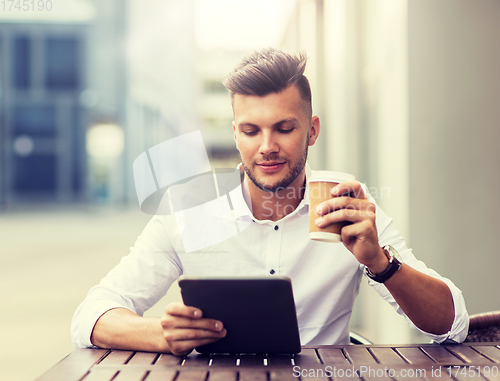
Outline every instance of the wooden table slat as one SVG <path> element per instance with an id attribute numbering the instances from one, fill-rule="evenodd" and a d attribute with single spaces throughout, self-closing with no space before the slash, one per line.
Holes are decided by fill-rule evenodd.
<path id="1" fill-rule="evenodd" d="M 118 370 L 110 368 L 95 368 L 91 370 L 91 371 L 87 376 L 83 378 L 83 381 L 108 381 L 112 379 L 117 374 Z"/>
<path id="2" fill-rule="evenodd" d="M 125 364 L 134 354 L 134 352 L 132 351 L 112 350 L 104 359 L 99 362 L 99 364 L 112 365 L 121 364 Z"/>
<path id="3" fill-rule="evenodd" d="M 319 356 L 321 360 L 324 364 L 349 364 L 349 362 L 342 352 L 342 349 L 338 348 L 318 348 L 317 351 Z"/>
<path id="4" fill-rule="evenodd" d="M 451 363 L 459 363 L 463 361 L 457 357 L 447 350 L 445 346 L 441 346 L 436 344 L 437 345 L 422 347 L 423 351 L 429 355 L 438 363 L 444 364 Z"/>
<path id="5" fill-rule="evenodd" d="M 267 370 L 266 370 L 262 368 L 258 368 L 254 369 L 241 369 L 239 372 L 239 381 L 267 381 Z"/>
<path id="6" fill-rule="evenodd" d="M 147 371 L 140 369 L 128 369 L 127 368 L 120 370 L 120 371 L 117 376 L 112 380 L 114 381 L 142 381 L 146 375 Z"/>
<path id="7" fill-rule="evenodd" d="M 451 346 L 447 349 L 461 357 L 464 361 L 468 363 L 481 364 L 492 364 L 491 360 L 483 356 L 472 348 L 458 345 L 454 346 Z"/>
<path id="8" fill-rule="evenodd" d="M 159 355 L 156 353 L 140 352 L 136 352 L 133 356 L 128 362 L 128 364 L 135 364 L 140 365 L 144 364 L 148 365 L 153 364 Z"/>
<path id="9" fill-rule="evenodd" d="M 494 346 L 473 346 L 474 349 L 492 360 L 497 363 L 500 363 L 500 349 Z"/>
<path id="10" fill-rule="evenodd" d="M 433 360 L 427 355 L 419 348 L 402 347 L 396 347 L 397 351 L 406 358 L 410 364 L 435 364 L 435 361 Z"/>
<path id="11" fill-rule="evenodd" d="M 169 366 L 173 366 L 180 365 L 183 360 L 183 358 L 178 356 L 176 356 L 169 354 L 161 354 L 157 361 L 156 361 L 155 365 Z"/>
<path id="12" fill-rule="evenodd" d="M 272 370 L 268 373 L 270 373 L 270 380 L 273 381 L 296 381 L 299 379 L 296 377 L 294 377 L 293 373 L 291 368 L 288 370 Z M 309 377 L 305 378 L 301 378 L 304 380 L 310 381 L 314 380 L 329 381 L 328 378 L 318 379 L 320 378 L 312 378 Z"/>
<path id="13" fill-rule="evenodd" d="M 375 364 L 377 363 L 375 359 L 371 354 L 366 347 L 358 346 L 352 345 L 354 346 L 348 346 L 344 348 L 344 350 L 354 365 L 355 364 L 362 364 L 364 365 Z"/>
<path id="14" fill-rule="evenodd" d="M 77 349 L 70 354 L 36 380 L 37 381 L 59 381 L 78 380 L 82 379 L 92 366 L 101 360 L 102 357 L 106 355 L 109 351 L 105 349 Z"/>
<path id="15" fill-rule="evenodd" d="M 211 367 L 236 367 L 236 363 L 237 357 L 236 355 L 213 355 L 212 358 L 212 362 Z"/>
<path id="16" fill-rule="evenodd" d="M 290 355 L 285 355 L 271 354 L 267 356 L 268 362 L 268 366 L 278 366 L 282 365 L 287 366 L 292 366 L 291 357 Z"/>
<path id="17" fill-rule="evenodd" d="M 173 381 L 177 375 L 177 371 L 173 370 L 165 370 L 167 369 L 158 370 L 154 369 L 156 370 L 151 371 L 144 381 Z"/>
<path id="18" fill-rule="evenodd" d="M 346 373 L 344 368 L 344 372 L 343 372 L 338 369 L 337 368 L 337 372 L 333 375 L 336 377 L 332 377 L 332 380 L 339 381 L 361 381 L 362 379 L 355 374 L 350 373 Z M 348 367 L 352 370 L 352 365 Z M 306 380 L 308 379 L 304 379 L 302 380 Z M 336 365 L 339 366 L 341 365 Z"/>
<path id="19" fill-rule="evenodd" d="M 209 375 L 207 381 L 236 381 L 237 379 L 237 371 L 235 370 L 217 369 L 213 369 L 209 371 Z M 145 380 L 148 381 L 150 380 Z"/>
<path id="20" fill-rule="evenodd" d="M 397 375 L 392 378 L 390 378 L 390 380 L 397 381 L 406 381 L 410 380 L 415 381 L 427 381 L 431 378 L 425 378 L 417 376 L 411 377 L 404 377 L 400 375 Z"/>
<path id="21" fill-rule="evenodd" d="M 300 353 L 295 355 L 294 357 L 294 361 L 296 365 L 302 366 L 309 365 L 317 365 L 321 364 L 320 358 L 318 356 L 315 350 L 316 349 L 308 348 L 304 348 Z"/>
<path id="22" fill-rule="evenodd" d="M 264 362 L 264 356 L 262 355 L 240 355 L 240 366 L 263 366 Z"/>
<path id="23" fill-rule="evenodd" d="M 375 357 L 378 361 L 379 363 L 384 364 L 405 364 L 406 362 L 403 358 L 396 353 L 392 348 L 371 348 L 370 350 Z"/>
<path id="24" fill-rule="evenodd" d="M 393 378 L 388 376 L 388 375 L 383 374 L 382 376 L 376 375 L 376 374 L 372 376 L 365 374 L 363 374 L 363 380 L 366 381 L 391 381 L 395 380 Z M 418 378 L 413 378 L 413 380 L 421 380 Z"/>
<path id="25" fill-rule="evenodd" d="M 190 355 L 186 357 L 184 361 L 182 362 L 182 366 L 187 367 L 201 367 L 208 366 L 210 359 L 210 355 L 206 354 L 190 354 Z"/>
<path id="26" fill-rule="evenodd" d="M 207 378 L 207 372 L 204 370 L 195 371 L 193 370 L 183 370 L 181 371 L 180 371 L 175 381 L 205 381 Z"/>

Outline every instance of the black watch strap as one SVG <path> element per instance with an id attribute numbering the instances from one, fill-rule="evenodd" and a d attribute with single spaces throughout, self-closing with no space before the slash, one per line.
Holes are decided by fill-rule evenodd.
<path id="1" fill-rule="evenodd" d="M 389 264 L 385 270 L 380 273 L 376 274 L 372 272 L 365 266 L 365 271 L 367 276 L 379 283 L 383 283 L 393 276 L 400 268 L 403 262 L 399 258 L 399 254 L 395 250 L 395 249 L 388 245 L 383 247 L 384 252 L 389 260 Z"/>

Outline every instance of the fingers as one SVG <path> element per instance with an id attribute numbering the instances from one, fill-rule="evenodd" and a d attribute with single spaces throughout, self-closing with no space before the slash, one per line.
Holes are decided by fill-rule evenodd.
<path id="1" fill-rule="evenodd" d="M 374 203 L 370 202 L 367 198 L 359 182 L 353 181 L 349 181 L 338 184 L 331 191 L 332 198 L 318 205 L 315 210 L 319 217 L 316 221 L 317 227 L 324 227 L 332 223 L 344 221 L 355 223 L 361 222 L 367 220 L 374 222 L 375 218 L 376 207 Z"/>
<path id="2" fill-rule="evenodd" d="M 165 313 L 172 315 L 178 316 L 182 316 L 194 318 L 201 318 L 202 316 L 202 312 L 200 309 L 193 307 L 184 305 L 183 303 L 178 302 L 175 302 L 168 304 L 165 309 Z"/>
<path id="3" fill-rule="evenodd" d="M 368 221 L 375 223 L 376 213 L 375 215 L 374 207 L 367 206 L 362 209 L 348 208 L 340 209 L 330 213 L 324 215 L 317 218 L 315 222 L 318 227 L 324 227 L 333 223 L 339 222 L 346 221 L 353 223 L 357 223 L 361 222 Z"/>
<path id="4" fill-rule="evenodd" d="M 377 243 L 377 249 L 378 247 L 378 238 L 376 228 L 374 224 L 367 220 L 365 220 L 355 224 L 353 224 L 343 227 L 341 231 L 342 240 L 345 244 L 349 244 L 351 240 L 356 239 L 354 240 L 362 239 L 366 242 Z"/>
<path id="5" fill-rule="evenodd" d="M 319 217 L 316 222 L 317 226 L 322 227 L 335 222 L 345 221 L 356 222 L 366 219 L 371 219 L 375 218 L 376 210 L 376 205 L 366 199 L 357 199 L 349 197 L 336 197 L 319 204 L 315 210 Z"/>
<path id="6" fill-rule="evenodd" d="M 193 341 L 200 342 L 206 340 L 216 341 L 221 338 L 226 336 L 227 332 L 224 328 L 220 331 L 214 331 L 199 329 L 176 329 L 174 330 L 168 330 L 164 332 L 164 336 L 167 341 Z"/>
<path id="7" fill-rule="evenodd" d="M 347 181 L 342 183 L 341 183 L 331 189 L 331 193 L 332 197 L 335 197 L 345 195 L 354 198 L 361 199 L 365 199 L 367 198 L 360 183 L 356 181 Z"/>
<path id="8" fill-rule="evenodd" d="M 223 328 L 223 323 L 217 320 L 202 318 L 202 311 L 194 307 L 186 306 L 181 303 L 170 303 L 165 309 L 165 313 L 162 319 L 162 326 L 164 329 L 185 328 L 194 328 L 220 332 Z"/>
<path id="9" fill-rule="evenodd" d="M 199 318 L 195 319 L 165 314 L 161 320 L 161 324 L 164 329 L 199 329 L 216 332 L 220 332 L 223 328 L 222 322 L 213 319 Z"/>
<path id="10" fill-rule="evenodd" d="M 336 210 L 343 208 L 347 208 L 361 210 L 372 209 L 375 205 L 369 202 L 359 182 L 349 181 L 337 185 L 331 189 L 331 198 L 319 204 L 315 210 L 318 215 L 324 215 Z"/>
<path id="11" fill-rule="evenodd" d="M 165 312 L 160 321 L 162 327 L 165 340 L 172 353 L 176 355 L 182 355 L 190 353 L 194 347 L 204 345 L 218 340 L 227 335 L 227 331 L 224 328 L 222 322 L 212 319 L 202 318 L 202 311 L 194 307 L 186 306 L 181 303 L 171 303 L 165 308 Z"/>
<path id="12" fill-rule="evenodd" d="M 341 209 L 360 210 L 364 210 L 375 213 L 375 205 L 366 199 L 359 199 L 348 197 L 335 197 L 321 203 L 317 206 L 315 210 L 316 214 L 320 215 L 325 215 L 332 212 Z"/>

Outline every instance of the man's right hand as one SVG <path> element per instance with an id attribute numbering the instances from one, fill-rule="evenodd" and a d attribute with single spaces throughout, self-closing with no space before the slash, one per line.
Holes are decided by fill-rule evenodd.
<path id="1" fill-rule="evenodd" d="M 223 327 L 222 322 L 215 320 L 206 318 L 202 318 L 202 311 L 198 308 L 187 306 L 181 303 L 175 302 L 167 305 L 164 314 L 161 319 L 161 324 L 165 340 L 172 354 L 180 356 L 188 354 L 196 347 L 214 342 L 224 337 L 227 332 Z"/>

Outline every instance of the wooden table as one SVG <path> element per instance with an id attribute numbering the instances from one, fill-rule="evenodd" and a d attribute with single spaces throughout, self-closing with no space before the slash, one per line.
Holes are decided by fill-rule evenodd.
<path id="1" fill-rule="evenodd" d="M 459 345 L 400 345 L 396 346 L 384 345 L 356 345 L 303 347 L 302 352 L 296 356 L 278 355 L 202 355 L 195 353 L 183 358 L 165 354 L 113 350 L 91 349 L 78 349 L 65 358 L 36 381 L 189 381 L 233 381 L 300 380 L 453 380 L 500 380 L 500 342 L 495 343 L 470 343 Z"/>

